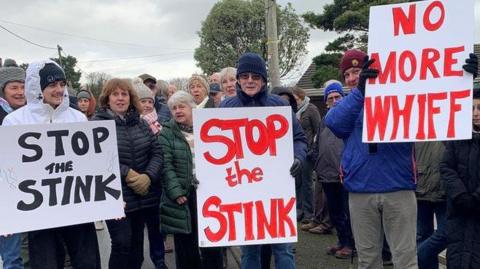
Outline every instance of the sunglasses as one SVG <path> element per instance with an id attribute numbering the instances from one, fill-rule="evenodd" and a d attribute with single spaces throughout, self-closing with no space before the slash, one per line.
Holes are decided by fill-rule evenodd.
<path id="1" fill-rule="evenodd" d="M 248 80 L 250 76 L 252 78 L 250 79 L 257 81 L 262 79 L 261 75 L 252 73 L 243 73 L 239 75 L 239 78 L 244 80 Z"/>

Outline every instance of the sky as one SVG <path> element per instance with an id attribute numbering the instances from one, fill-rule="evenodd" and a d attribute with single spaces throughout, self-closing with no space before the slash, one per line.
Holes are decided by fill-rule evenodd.
<path id="1" fill-rule="evenodd" d="M 179 77 L 188 77 L 194 73 L 201 73 L 201 69 L 197 67 L 193 55 L 194 51 L 199 45 L 198 33 L 202 23 L 217 0 L 101 0 L 0 0 L 2 15 L 0 19 L 0 58 L 14 58 L 19 64 L 58 56 L 56 48 L 57 44 L 63 48 L 63 53 L 77 58 L 78 62 L 77 66 L 82 72 L 82 82 L 88 72 L 103 72 L 120 77 L 133 77 L 143 73 L 148 73 L 160 79 L 168 80 Z M 322 52 L 327 44 L 335 38 L 336 32 L 323 32 L 317 29 L 310 29 L 310 40 L 307 46 L 308 54 L 302 64 L 303 70 L 311 63 L 311 59 Z M 278 4 L 283 6 L 290 1 L 297 13 L 302 14 L 308 11 L 320 13 L 324 5 L 334 0 L 277 0 Z M 480 25 L 480 0 L 475 0 L 476 25 Z M 2 28 L 6 29 L 30 41 L 47 48 L 33 45 L 16 37 Z M 480 29 L 476 26 L 475 43 L 480 42 Z"/>

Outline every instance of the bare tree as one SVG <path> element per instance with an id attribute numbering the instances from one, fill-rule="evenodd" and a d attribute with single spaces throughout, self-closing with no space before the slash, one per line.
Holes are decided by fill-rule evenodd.
<path id="1" fill-rule="evenodd" d="M 112 77 L 108 74 L 103 72 L 94 72 L 86 74 L 86 78 L 87 82 L 86 83 L 86 88 L 90 91 L 91 91 L 94 96 L 98 99 L 102 90 L 104 83 Z"/>
<path id="2" fill-rule="evenodd" d="M 179 90 L 187 91 L 188 78 L 184 77 L 183 78 L 179 77 L 181 78 L 174 78 L 170 80 L 169 79 L 169 83 L 175 85 L 178 91 Z"/>

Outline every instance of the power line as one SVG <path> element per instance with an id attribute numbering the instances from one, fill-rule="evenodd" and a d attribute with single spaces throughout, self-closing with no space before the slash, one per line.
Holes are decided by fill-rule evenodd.
<path id="1" fill-rule="evenodd" d="M 0 24 L 0 28 L 4 29 L 4 30 L 18 38 L 31 44 L 42 48 L 49 49 L 57 50 L 57 48 L 55 47 L 49 47 L 38 44 L 26 39 L 19 35 L 13 32 L 1 25 Z"/>
<path id="2" fill-rule="evenodd" d="M 67 36 L 83 39 L 113 44 L 133 47 L 154 48 L 158 48 L 174 50 L 178 50 L 193 51 L 192 49 L 174 48 L 164 48 L 157 46 L 148 46 L 137 44 L 132 43 L 120 42 L 96 38 L 82 35 L 79 35 L 61 32 L 54 31 L 29 25 L 17 23 L 0 19 L 0 22 L 2 22 L 11 24 L 36 30 L 46 32 Z"/>
<path id="3" fill-rule="evenodd" d="M 191 52 L 179 52 L 175 53 L 168 53 L 151 55 L 141 56 L 137 56 L 118 58 L 109 58 L 90 60 L 86 60 L 78 61 L 78 63 L 86 63 L 101 62 L 116 61 L 121 60 L 140 59 L 156 57 L 161 56 L 176 56 L 185 54 L 189 54 Z"/>

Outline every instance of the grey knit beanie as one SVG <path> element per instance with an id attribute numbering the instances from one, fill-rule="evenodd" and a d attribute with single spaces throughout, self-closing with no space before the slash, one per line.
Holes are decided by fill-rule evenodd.
<path id="1" fill-rule="evenodd" d="M 0 68 L 0 97 L 4 98 L 4 89 L 7 83 L 15 81 L 21 82 L 25 83 L 25 71 L 17 65 L 15 61 L 11 59 L 6 59 L 4 63 L 4 66 Z"/>
<path id="2" fill-rule="evenodd" d="M 144 84 L 141 78 L 137 77 L 132 80 L 132 84 L 133 88 L 136 92 L 139 98 L 139 100 L 143 99 L 147 99 L 147 98 L 151 99 L 155 101 L 154 95 L 152 91 Z"/>

